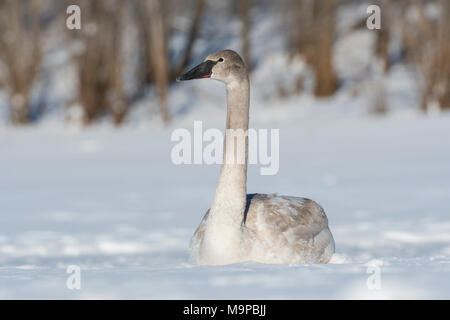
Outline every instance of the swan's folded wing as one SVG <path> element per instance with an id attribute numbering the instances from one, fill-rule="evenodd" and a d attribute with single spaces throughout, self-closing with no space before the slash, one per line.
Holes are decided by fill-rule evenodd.
<path id="1" fill-rule="evenodd" d="M 327 218 L 322 207 L 312 200 L 304 198 L 296 197 L 261 194 L 249 195 L 249 203 L 245 221 L 247 228 L 255 230 L 259 233 L 262 232 L 277 233 L 284 236 L 288 242 L 303 240 L 308 241 L 312 239 L 328 226 Z"/>

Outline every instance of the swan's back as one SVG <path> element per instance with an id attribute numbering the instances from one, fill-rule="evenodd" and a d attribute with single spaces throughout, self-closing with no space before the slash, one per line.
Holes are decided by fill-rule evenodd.
<path id="1" fill-rule="evenodd" d="M 268 263 L 327 263 L 331 258 L 334 252 L 334 241 L 328 226 L 328 220 L 322 207 L 312 200 L 304 198 L 287 196 L 260 194 L 247 195 L 247 210 L 244 216 L 243 227 L 248 236 L 248 240 L 252 243 L 250 253 L 252 260 Z"/>
<path id="2" fill-rule="evenodd" d="M 327 263 L 331 258 L 334 252 L 334 241 L 328 226 L 328 220 L 321 206 L 312 200 L 298 197 L 260 194 L 247 195 L 247 205 L 241 227 L 242 240 L 239 255 L 234 260 L 239 261 L 254 261 L 264 263 L 281 263 L 285 264 L 304 263 Z M 194 259 L 200 255 L 205 230 L 208 224 L 209 209 L 194 235 L 191 244 L 191 253 Z"/>

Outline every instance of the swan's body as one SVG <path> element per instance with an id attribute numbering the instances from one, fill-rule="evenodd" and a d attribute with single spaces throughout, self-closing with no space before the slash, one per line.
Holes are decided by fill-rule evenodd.
<path id="1" fill-rule="evenodd" d="M 249 82 L 244 62 L 236 52 L 229 50 L 224 50 L 208 56 L 203 63 L 179 78 L 179 80 L 186 80 L 202 78 L 214 78 L 227 84 L 227 118 L 224 154 L 224 162 L 212 206 L 206 213 L 191 242 L 191 259 L 193 263 L 203 265 L 220 265 L 246 261 L 253 261 L 265 263 L 327 263 L 334 252 L 334 241 L 328 226 L 327 218 L 322 207 L 312 200 L 296 197 L 259 194 L 247 195 L 246 190 L 248 145 L 247 141 L 241 148 L 227 148 L 229 139 L 235 139 L 232 135 L 233 130 L 247 132 L 248 128 L 249 102 Z M 233 159 L 239 159 L 240 151 L 244 152 L 244 163 L 227 161 L 229 155 Z"/>
<path id="2" fill-rule="evenodd" d="M 309 199 L 293 197 L 262 194 L 247 195 L 248 208 L 241 225 L 231 225 L 227 224 L 219 225 L 223 237 L 228 238 L 226 233 L 230 232 L 230 237 L 235 237 L 233 229 L 240 230 L 240 241 L 230 241 L 235 244 L 227 247 L 224 243 L 220 257 L 209 259 L 211 255 L 203 252 L 204 248 L 205 233 L 209 226 L 209 216 L 210 210 L 208 210 L 193 237 L 191 243 L 191 259 L 197 264 L 221 264 L 225 258 L 228 263 L 243 261 L 254 261 L 264 263 L 279 263 L 283 264 L 304 263 L 327 263 L 334 252 L 334 242 L 328 226 L 327 218 L 321 206 Z"/>

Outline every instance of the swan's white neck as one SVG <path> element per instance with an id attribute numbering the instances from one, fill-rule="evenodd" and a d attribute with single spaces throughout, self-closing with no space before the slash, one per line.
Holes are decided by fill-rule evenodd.
<path id="1" fill-rule="evenodd" d="M 204 250 L 206 250 L 203 256 L 208 259 L 207 264 L 217 264 L 230 263 L 239 259 L 237 255 L 239 255 L 241 242 L 241 225 L 246 205 L 246 191 L 247 169 L 248 145 L 247 135 L 249 119 L 249 81 L 247 76 L 245 78 L 227 85 L 227 114 L 226 131 L 224 143 L 224 160 L 222 165 L 221 172 L 213 203 L 210 210 L 210 216 L 208 220 L 208 226 L 205 236 Z M 233 139 L 234 134 L 238 135 L 244 133 L 245 135 L 241 144 L 236 139 L 234 141 L 234 148 L 226 148 L 231 145 L 226 140 Z M 230 164 L 229 159 L 235 159 Z"/>
<path id="2" fill-rule="evenodd" d="M 219 180 L 216 190 L 214 201 L 210 211 L 216 215 L 220 215 L 233 220 L 234 223 L 240 224 L 242 219 L 246 203 L 246 190 L 247 168 L 248 146 L 248 140 L 245 136 L 248 130 L 249 114 L 249 86 L 247 81 L 234 82 L 233 84 L 227 86 L 227 113 L 226 132 L 224 142 L 224 157 Z"/>

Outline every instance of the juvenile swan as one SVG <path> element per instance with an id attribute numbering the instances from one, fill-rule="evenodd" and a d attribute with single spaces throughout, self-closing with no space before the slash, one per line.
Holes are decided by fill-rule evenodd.
<path id="1" fill-rule="evenodd" d="M 226 132 L 224 144 L 224 159 L 219 180 L 212 205 L 203 218 L 192 239 L 190 249 L 192 263 L 202 265 L 221 265 L 247 261 L 278 264 L 311 263 L 327 263 L 334 252 L 334 240 L 329 228 L 327 218 L 321 206 L 312 200 L 298 197 L 262 194 L 246 194 L 248 140 L 241 144 L 236 143 L 237 148 L 226 148 L 228 139 L 235 139 L 230 132 L 238 131 L 247 132 L 249 117 L 249 79 L 244 62 L 238 54 L 231 50 L 224 50 L 209 55 L 203 62 L 178 78 L 177 81 L 207 78 L 218 80 L 226 84 L 227 94 L 227 109 Z M 238 162 L 239 146 L 244 150 L 244 160 Z M 234 159 L 235 154 L 236 161 L 228 161 L 225 159 Z"/>

